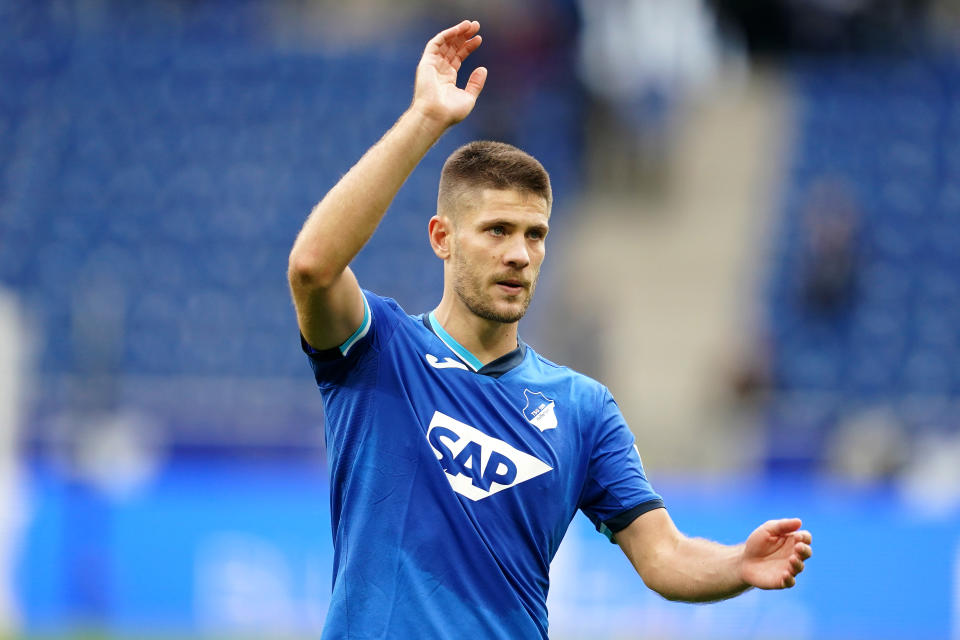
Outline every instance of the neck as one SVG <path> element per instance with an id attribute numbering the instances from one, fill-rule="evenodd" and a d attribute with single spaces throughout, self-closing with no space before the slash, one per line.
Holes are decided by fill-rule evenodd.
<path id="1" fill-rule="evenodd" d="M 465 307 L 459 300 L 452 303 L 449 296 L 444 296 L 440 303 L 433 313 L 436 319 L 447 333 L 485 365 L 514 350 L 518 345 L 518 322 L 504 323 L 485 319 L 475 314 Z"/>

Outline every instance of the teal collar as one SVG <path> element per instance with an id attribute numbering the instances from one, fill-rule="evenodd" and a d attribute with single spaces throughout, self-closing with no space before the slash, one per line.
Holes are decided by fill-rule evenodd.
<path id="1" fill-rule="evenodd" d="M 421 315 L 423 324 L 429 330 L 463 361 L 468 369 L 480 374 L 494 378 L 498 378 L 519 366 L 525 358 L 527 349 L 526 344 L 519 340 L 517 348 L 491 362 L 484 365 L 471 353 L 461 345 L 446 332 L 432 313 Z"/>
<path id="2" fill-rule="evenodd" d="M 430 327 L 440 340 L 449 348 L 466 364 L 474 371 L 479 371 L 483 366 L 482 362 L 454 339 L 442 326 L 436 318 L 432 310 L 428 315 L 428 319 Z"/>

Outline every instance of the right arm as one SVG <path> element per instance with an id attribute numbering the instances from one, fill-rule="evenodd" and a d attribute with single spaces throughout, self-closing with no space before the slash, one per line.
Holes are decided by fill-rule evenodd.
<path id="1" fill-rule="evenodd" d="M 348 265 L 370 238 L 402 184 L 431 147 L 449 127 L 465 118 L 471 111 L 486 79 L 486 69 L 474 69 L 464 89 L 456 88 L 456 77 L 463 60 L 481 44 L 478 22 L 464 21 L 434 36 L 427 45 L 417 69 L 413 102 L 397 122 L 350 170 L 314 208 L 300 232 L 290 253 L 288 275 L 301 332 L 310 346 L 320 350 L 338 347 L 359 327 L 363 319 L 363 304 L 359 285 Z"/>
<path id="2" fill-rule="evenodd" d="M 810 531 L 800 530 L 801 520 L 794 518 L 768 521 L 755 529 L 743 544 L 729 546 L 698 538 L 690 538 L 679 532 L 665 509 L 654 509 L 639 516 L 624 529 L 615 534 L 615 538 L 647 586 L 669 600 L 691 602 L 710 602 L 733 597 L 752 587 L 764 589 L 785 589 L 795 586 L 797 575 L 804 570 L 804 562 L 812 556 Z"/>

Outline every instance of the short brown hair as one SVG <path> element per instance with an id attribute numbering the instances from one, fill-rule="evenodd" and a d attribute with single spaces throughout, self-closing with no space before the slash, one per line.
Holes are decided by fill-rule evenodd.
<path id="1" fill-rule="evenodd" d="M 504 190 L 509 189 L 542 197 L 546 202 L 548 212 L 552 205 L 552 193 L 549 176 L 541 163 L 532 156 L 516 147 L 505 143 L 482 140 L 466 144 L 452 153 L 445 162 L 441 174 L 438 196 L 438 213 L 445 215 L 455 214 L 461 207 L 460 199 L 470 190 L 487 188 Z"/>

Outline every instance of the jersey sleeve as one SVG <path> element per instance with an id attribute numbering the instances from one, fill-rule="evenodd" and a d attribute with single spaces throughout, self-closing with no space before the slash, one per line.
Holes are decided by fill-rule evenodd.
<path id="1" fill-rule="evenodd" d="M 380 350 L 390 338 L 403 312 L 396 303 L 366 290 L 361 290 L 365 309 L 363 319 L 359 327 L 339 346 L 335 348 L 320 350 L 313 348 L 301 334 L 300 339 L 301 347 L 308 358 L 318 384 L 322 386 L 340 378 L 342 373 L 349 370 L 361 359 Z"/>
<path id="2" fill-rule="evenodd" d="M 651 510 L 665 507 L 662 499 L 653 489 L 646 477 L 634 437 L 611 394 L 605 387 L 602 393 L 601 405 L 591 449 L 586 483 L 579 506 L 600 532 L 605 534 L 613 543 L 613 535 L 628 526 L 637 517 Z"/>

